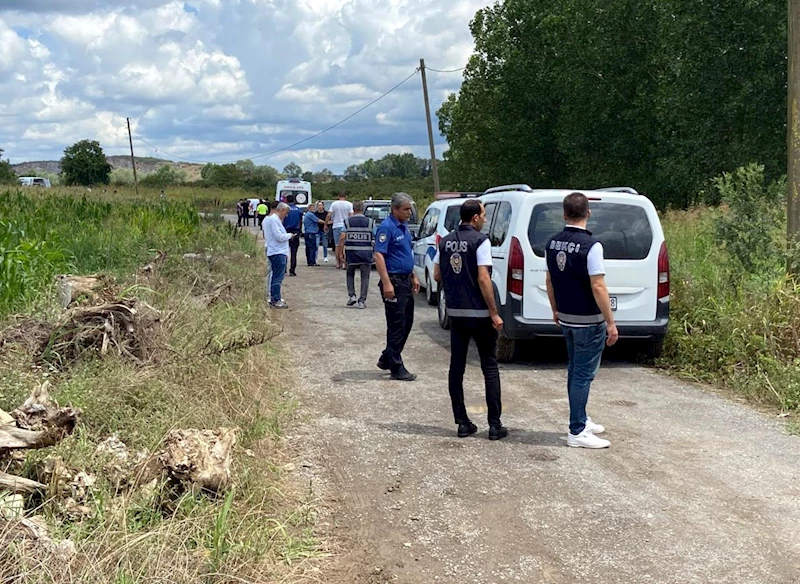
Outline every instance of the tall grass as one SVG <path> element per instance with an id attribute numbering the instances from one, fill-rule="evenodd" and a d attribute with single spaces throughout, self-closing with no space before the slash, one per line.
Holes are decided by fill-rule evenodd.
<path id="1" fill-rule="evenodd" d="M 0 193 L 0 318 L 11 311 L 23 309 L 42 296 L 56 274 L 63 272 L 89 273 L 105 271 L 118 275 L 129 274 L 157 250 L 173 253 L 185 251 L 198 251 L 231 244 L 226 224 L 221 224 L 215 229 L 203 229 L 196 209 L 190 202 L 140 198 L 132 200 L 121 197 L 107 201 L 96 196 L 52 189 L 46 192 L 11 190 Z M 248 242 L 241 241 L 239 247 L 248 249 Z"/>
<path id="2" fill-rule="evenodd" d="M 750 272 L 744 271 L 719 237 L 718 224 L 729 210 L 723 208 L 700 208 L 689 211 L 671 211 L 662 218 L 670 254 L 672 297 L 670 330 L 661 364 L 694 379 L 722 384 L 750 400 L 775 406 L 784 411 L 800 409 L 800 286 L 781 269 L 785 256 L 779 245 L 773 246 L 773 258 L 768 267 Z"/>

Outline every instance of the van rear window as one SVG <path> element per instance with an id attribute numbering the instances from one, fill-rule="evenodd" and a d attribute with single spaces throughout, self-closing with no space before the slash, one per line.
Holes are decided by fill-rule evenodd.
<path id="1" fill-rule="evenodd" d="M 653 235 L 645 209 L 637 206 L 617 203 L 590 203 L 591 214 L 587 227 L 603 245 L 605 259 L 640 260 L 646 258 L 652 245 Z M 532 212 L 528 233 L 529 241 L 535 254 L 544 258 L 546 241 L 564 228 L 564 224 L 562 203 L 558 203 L 544 203 L 535 206 Z"/>

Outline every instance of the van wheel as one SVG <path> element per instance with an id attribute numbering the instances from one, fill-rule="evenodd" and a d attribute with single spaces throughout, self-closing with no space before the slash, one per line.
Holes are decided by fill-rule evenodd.
<path id="1" fill-rule="evenodd" d="M 446 302 L 444 294 L 444 291 L 441 287 L 438 292 L 438 307 L 437 311 L 438 315 L 438 320 L 441 328 L 446 330 L 450 329 L 450 319 L 447 314 L 446 307 Z"/>
<path id="2" fill-rule="evenodd" d="M 497 358 L 499 362 L 507 363 L 513 361 L 516 351 L 516 340 L 501 335 L 498 336 L 497 343 Z"/>
<path id="3" fill-rule="evenodd" d="M 438 293 L 434 293 L 432 290 L 432 283 L 428 272 L 426 269 L 425 276 L 425 289 L 426 299 L 428 304 L 433 306 L 438 304 Z"/>
<path id="4" fill-rule="evenodd" d="M 649 341 L 644 348 L 643 353 L 644 357 L 651 359 L 656 359 L 660 357 L 663 353 L 664 345 L 665 341 L 665 337 L 660 337 L 655 340 Z"/>

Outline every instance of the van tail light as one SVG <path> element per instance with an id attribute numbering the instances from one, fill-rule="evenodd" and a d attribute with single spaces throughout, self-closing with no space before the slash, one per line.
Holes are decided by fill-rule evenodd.
<path id="1" fill-rule="evenodd" d="M 440 241 L 441 241 L 441 236 L 437 233 L 435 237 L 435 245 L 436 249 L 438 249 Z"/>
<path id="2" fill-rule="evenodd" d="M 520 242 L 516 237 L 512 237 L 508 267 L 507 285 L 508 291 L 521 296 L 523 294 L 524 280 L 524 256 Z"/>
<path id="3" fill-rule="evenodd" d="M 657 295 L 659 300 L 670 297 L 670 270 L 668 253 L 665 241 L 661 246 L 658 258 L 658 280 Z"/>

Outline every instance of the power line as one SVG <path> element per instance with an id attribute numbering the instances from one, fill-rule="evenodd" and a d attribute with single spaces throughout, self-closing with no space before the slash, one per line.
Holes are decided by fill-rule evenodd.
<path id="1" fill-rule="evenodd" d="M 448 70 L 440 70 L 429 67 L 426 67 L 426 70 L 441 73 L 452 73 L 462 71 L 467 68 L 465 67 L 467 66 L 459 68 Z"/>
<path id="2" fill-rule="evenodd" d="M 384 93 L 356 111 L 340 121 L 311 136 L 305 138 L 285 147 L 261 154 L 238 160 L 253 160 L 274 155 L 294 148 L 299 145 L 318 137 L 330 131 L 343 124 L 370 107 L 388 95 L 396 90 L 411 79 L 419 72 L 419 68 L 416 68 L 413 73 Z M 136 139 L 153 148 L 160 151 L 164 154 L 191 163 L 204 164 L 208 161 L 199 161 L 193 160 L 172 154 L 151 144 L 136 134 Z M 219 164 L 227 164 L 225 163 L 216 163 Z"/>

